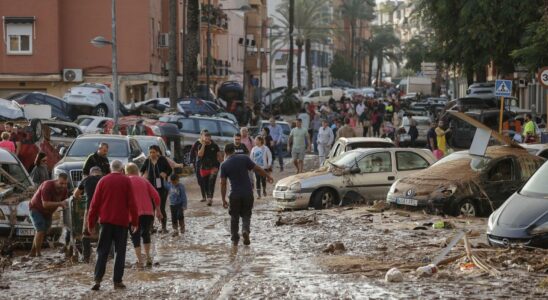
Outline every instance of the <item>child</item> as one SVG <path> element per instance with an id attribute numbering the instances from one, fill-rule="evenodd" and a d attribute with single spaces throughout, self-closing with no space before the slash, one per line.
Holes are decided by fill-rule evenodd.
<path id="1" fill-rule="evenodd" d="M 271 152 L 268 147 L 264 145 L 264 138 L 261 136 L 257 136 L 255 140 L 255 146 L 251 149 L 250 157 L 255 164 L 263 169 L 268 172 L 272 171 L 271 170 L 272 162 L 272 156 Z M 255 172 L 256 182 L 256 188 L 259 200 L 261 197 L 261 185 L 263 189 L 263 196 L 267 197 L 266 196 L 266 178 Z"/>
<path id="2" fill-rule="evenodd" d="M 179 176 L 173 173 L 170 177 L 170 181 L 167 185 L 168 189 L 168 198 L 170 202 L 170 207 L 172 220 L 173 232 L 172 236 L 178 236 L 178 227 L 182 235 L 185 231 L 184 216 L 184 212 L 187 208 L 187 198 L 185 188 L 183 184 L 179 182 Z"/>

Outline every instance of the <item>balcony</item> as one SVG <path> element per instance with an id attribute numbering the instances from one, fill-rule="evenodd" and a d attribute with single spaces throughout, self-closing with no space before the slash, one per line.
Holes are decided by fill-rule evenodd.
<path id="1" fill-rule="evenodd" d="M 203 28 L 207 27 L 208 20 L 211 27 L 214 32 L 215 31 L 226 32 L 228 29 L 228 18 L 227 14 L 218 7 L 212 5 L 202 4 L 201 11 L 202 9 L 201 24 Z"/>
<path id="2" fill-rule="evenodd" d="M 222 77 L 231 75 L 230 74 L 231 64 L 229 61 L 218 60 L 216 59 L 212 59 L 212 62 L 209 75 L 212 76 Z M 201 68 L 200 73 L 201 76 L 206 76 L 207 63 L 204 61 L 203 67 Z"/>

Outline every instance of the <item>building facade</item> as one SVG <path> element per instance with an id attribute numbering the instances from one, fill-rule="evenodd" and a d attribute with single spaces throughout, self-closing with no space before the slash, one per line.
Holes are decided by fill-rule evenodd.
<path id="1" fill-rule="evenodd" d="M 111 40 L 111 0 L 94 1 L 78 0 L 22 0 L 16 1 L 0 0 L 0 13 L 3 25 L 3 44 L 0 48 L 0 97 L 19 91 L 41 91 L 61 97 L 70 87 L 85 82 L 112 83 L 111 47 L 96 48 L 89 41 L 97 36 L 104 36 L 107 40 Z M 168 13 L 167 0 L 117 0 L 117 28 L 118 68 L 120 87 L 119 94 L 122 102 L 136 101 L 167 95 L 167 37 Z M 71 76 L 66 76 L 67 72 L 71 72 Z"/>

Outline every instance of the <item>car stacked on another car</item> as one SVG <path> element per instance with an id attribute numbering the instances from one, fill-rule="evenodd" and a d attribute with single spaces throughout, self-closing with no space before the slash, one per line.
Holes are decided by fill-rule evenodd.
<path id="1" fill-rule="evenodd" d="M 106 125 L 108 121 L 113 121 L 113 118 L 95 116 L 85 115 L 81 115 L 74 121 L 80 128 L 84 133 L 104 133 Z"/>
<path id="2" fill-rule="evenodd" d="M 529 179 L 536 170 L 544 163 L 544 159 L 530 154 L 524 148 L 508 146 L 492 146 L 487 148 L 485 156 L 472 155 L 467 151 L 456 152 L 440 160 L 428 169 L 420 171 L 397 181 L 393 184 L 387 196 L 387 202 L 410 207 L 423 207 L 433 212 L 438 212 L 453 215 L 478 216 L 487 215 L 497 208 L 525 182 Z"/>
<path id="3" fill-rule="evenodd" d="M 125 164 L 129 162 L 136 163 L 139 167 L 142 166 L 146 158 L 139 144 L 134 138 L 130 136 L 99 134 L 80 135 L 68 148 L 61 148 L 60 153 L 63 157 L 54 168 L 53 177 L 57 178 L 61 172 L 69 175 L 69 186 L 76 187 L 83 178 L 83 166 L 87 157 L 97 151 L 100 143 L 107 143 L 109 147 L 108 157 L 110 161 L 116 159 L 121 161 Z"/>
<path id="4" fill-rule="evenodd" d="M 60 98 L 45 93 L 39 92 L 26 92 L 22 93 L 17 93 L 9 96 L 5 99 L 12 100 L 16 102 L 24 108 L 25 105 L 47 105 L 51 107 L 51 117 L 63 121 L 67 121 L 69 122 L 75 120 L 78 116 L 78 111 L 76 107 Z"/>
<path id="5" fill-rule="evenodd" d="M 337 157 L 348 151 L 356 149 L 365 148 L 388 148 L 395 147 L 394 143 L 388 138 L 363 137 L 359 137 L 349 138 L 342 137 L 335 142 L 326 158 L 326 161 L 324 162 L 324 166 Z"/>
<path id="6" fill-rule="evenodd" d="M 63 98 L 65 101 L 73 106 L 78 107 L 78 110 L 84 113 L 104 117 L 113 117 L 114 106 L 113 97 L 109 87 L 103 84 L 93 83 L 83 83 L 68 90 L 65 94 Z"/>
<path id="7" fill-rule="evenodd" d="M 278 206 L 283 209 L 301 209 L 312 207 L 317 209 L 328 208 L 332 206 L 364 201 L 369 202 L 376 200 L 384 199 L 390 187 L 394 181 L 428 167 L 435 162 L 435 158 L 430 151 L 422 149 L 402 148 L 371 148 L 369 149 L 357 149 L 346 152 L 338 156 L 326 166 L 314 171 L 287 177 L 278 181 L 273 192 L 274 197 Z"/>

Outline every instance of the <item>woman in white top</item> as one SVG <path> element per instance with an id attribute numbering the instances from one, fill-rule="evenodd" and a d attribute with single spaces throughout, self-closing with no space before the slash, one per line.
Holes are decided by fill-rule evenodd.
<path id="1" fill-rule="evenodd" d="M 264 138 L 261 136 L 257 136 L 255 139 L 255 145 L 252 149 L 250 153 L 250 157 L 255 164 L 263 169 L 267 172 L 271 172 L 272 164 L 272 156 L 271 152 L 268 147 L 264 145 Z M 261 185 L 263 192 L 262 196 L 266 196 L 266 178 L 255 172 L 255 179 L 258 198 L 259 200 L 261 197 Z"/>

